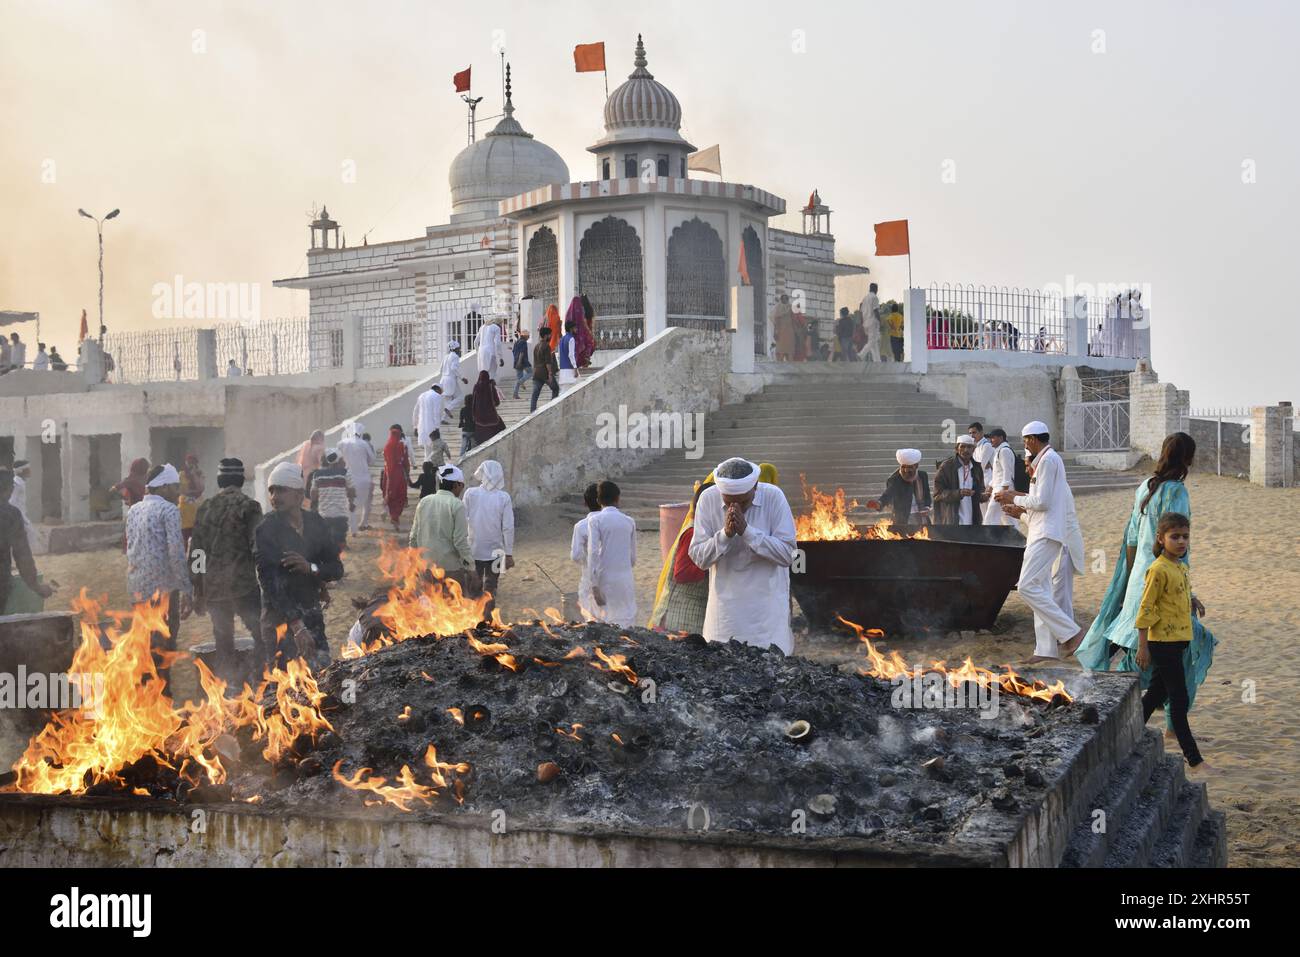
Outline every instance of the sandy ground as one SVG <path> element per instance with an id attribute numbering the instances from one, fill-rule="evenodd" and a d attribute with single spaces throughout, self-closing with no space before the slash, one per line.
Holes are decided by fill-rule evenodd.
<path id="1" fill-rule="evenodd" d="M 1234 865 L 1294 866 L 1300 863 L 1300 738 L 1288 718 L 1300 696 L 1300 565 L 1295 529 L 1300 523 L 1300 489 L 1265 490 L 1234 479 L 1198 475 L 1189 481 L 1193 510 L 1192 580 L 1208 610 L 1206 622 L 1220 642 L 1214 666 L 1200 693 L 1190 721 L 1204 754 L 1222 772 L 1208 782 L 1212 803 L 1228 813 L 1230 862 Z M 577 591 L 578 568 L 568 557 L 571 527 L 533 513 L 520 515 L 514 569 L 503 576 L 499 603 L 505 620 L 525 617 L 523 609 L 560 608 L 560 594 L 533 563 L 540 563 L 563 590 Z M 913 662 L 943 659 L 956 663 L 968 655 L 978 664 L 992 667 L 1023 662 L 1033 651 L 1032 618 L 1013 591 L 994 630 L 891 643 Z M 1131 490 L 1082 497 L 1077 501 L 1090 568 L 1076 580 L 1076 618 L 1086 627 L 1096 612 L 1109 579 L 1132 501 Z M 119 550 L 43 557 L 41 571 L 62 585 L 49 607 L 64 607 L 80 585 L 108 595 L 109 607 L 125 607 L 125 560 Z M 355 617 L 347 598 L 368 593 L 378 580 L 374 562 L 383 532 L 368 532 L 352 541 L 346 559 L 348 572 L 326 617 L 331 645 L 337 650 Z M 863 655 L 850 637 L 798 635 L 795 652 L 829 662 L 856 664 Z M 659 571 L 657 531 L 640 535 L 637 574 L 641 618 L 648 616 Z M 206 617 L 182 622 L 180 644 L 183 649 L 212 636 Z M 197 688 L 192 667 L 181 663 L 175 671 L 180 697 L 194 694 Z M 1151 726 L 1164 727 L 1158 711 Z"/>

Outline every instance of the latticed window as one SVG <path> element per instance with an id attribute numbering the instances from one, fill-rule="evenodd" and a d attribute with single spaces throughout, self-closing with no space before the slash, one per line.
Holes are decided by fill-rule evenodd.
<path id="1" fill-rule="evenodd" d="M 754 323 L 754 345 L 755 355 L 766 357 L 768 353 L 769 333 L 767 326 L 767 313 L 766 278 L 764 269 L 762 244 L 755 229 L 751 226 L 745 228 L 742 237 L 745 251 L 747 268 L 752 283 Z"/>
<path id="2" fill-rule="evenodd" d="M 525 294 L 530 295 L 541 302 L 544 310 L 546 306 L 558 303 L 558 247 L 556 237 L 553 231 L 547 227 L 541 227 L 533 235 L 529 241 L 526 261 Z"/>
<path id="3" fill-rule="evenodd" d="M 624 178 L 636 178 L 638 175 L 638 159 L 637 154 L 625 154 L 624 161 Z"/>
<path id="4" fill-rule="evenodd" d="M 598 317 L 613 318 L 643 315 L 643 269 L 641 243 L 637 233 L 626 221 L 612 215 L 593 224 L 585 233 L 580 244 L 578 274 L 580 291 L 589 296 Z"/>
<path id="5" fill-rule="evenodd" d="M 669 238 L 667 257 L 667 311 L 670 322 L 674 319 L 699 317 L 725 319 L 727 294 L 726 267 L 722 240 L 711 225 L 696 217 L 675 228 Z"/>
<path id="6" fill-rule="evenodd" d="M 656 172 L 658 177 L 667 178 L 669 175 L 669 154 L 659 154 L 657 157 Z"/>

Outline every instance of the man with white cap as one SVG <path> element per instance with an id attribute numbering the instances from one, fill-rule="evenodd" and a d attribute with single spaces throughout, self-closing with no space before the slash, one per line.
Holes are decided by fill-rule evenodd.
<path id="1" fill-rule="evenodd" d="M 759 482 L 759 466 L 743 458 L 731 458 L 718 465 L 714 472 L 715 485 L 701 494 L 696 506 L 694 537 L 688 551 L 692 562 L 709 573 L 709 592 L 703 635 L 709 641 L 735 640 L 761 647 L 774 645 L 787 655 L 793 653 L 793 638 L 790 626 L 789 578 L 796 545 L 795 525 L 790 507 L 779 487 Z"/>
<path id="2" fill-rule="evenodd" d="M 444 465 L 437 472 L 439 486 L 438 491 L 419 500 L 408 539 L 409 546 L 420 549 L 428 563 L 442 569 L 448 578 L 459 581 L 463 595 L 477 596 L 480 585 L 470 544 L 465 504 L 461 499 L 464 489 L 463 471 L 453 465 Z"/>
<path id="3" fill-rule="evenodd" d="M 485 320 L 480 327 L 476 337 L 475 348 L 478 367 L 480 371 L 487 371 L 491 380 L 495 383 L 499 369 L 504 366 L 504 352 L 501 326 L 494 320 Z"/>
<path id="4" fill-rule="evenodd" d="M 867 504 L 868 509 L 879 511 L 892 511 L 895 525 L 913 525 L 926 524 L 930 521 L 932 502 L 927 473 L 918 468 L 923 454 L 917 449 L 906 448 L 896 450 L 896 457 L 899 467 L 887 480 L 884 493 L 877 499 L 870 500 Z"/>
<path id="5" fill-rule="evenodd" d="M 272 509 L 256 528 L 254 553 L 262 600 L 262 630 L 265 647 L 282 665 L 288 658 L 303 657 L 315 668 L 327 665 L 330 657 L 321 600 L 329 598 L 326 583 L 343 578 L 344 570 L 336 540 L 323 517 L 302 509 L 305 483 L 300 465 L 287 461 L 275 466 L 268 479 L 268 495 Z M 292 642 L 279 642 L 276 632 L 283 625 Z"/>
<path id="6" fill-rule="evenodd" d="M 1019 495 L 1014 489 L 1000 491 L 994 498 L 1013 516 L 1027 515 L 1028 535 L 1017 588 L 1021 597 L 1034 613 L 1036 645 L 1029 664 L 1053 660 L 1070 653 L 1083 633 L 1068 612 L 1060 606 L 1053 592 L 1052 570 L 1069 538 L 1069 516 L 1073 511 L 1073 498 L 1066 479 L 1063 461 L 1051 446 L 1048 426 L 1040 421 L 1032 421 L 1021 430 L 1026 450 L 1033 456 L 1034 470 L 1029 493 Z"/>
<path id="7" fill-rule="evenodd" d="M 435 382 L 417 398 L 413 416 L 413 434 L 415 443 L 425 447 L 425 461 L 429 461 L 434 447 L 440 438 L 445 402 L 441 385 Z"/>
<path id="8" fill-rule="evenodd" d="M 179 621 L 190 615 L 193 589 L 186 558 L 186 550 L 181 529 L 181 517 L 177 502 L 180 495 L 180 475 L 171 463 L 154 467 L 148 474 L 144 498 L 128 510 L 125 526 L 128 569 L 128 588 L 134 603 L 144 603 L 157 594 L 167 599 L 166 632 L 151 633 L 151 646 L 156 650 L 175 651 Z M 156 655 L 159 675 L 164 683 L 163 695 L 170 695 L 170 670 L 162 657 Z"/>
<path id="9" fill-rule="evenodd" d="M 984 506 L 983 525 L 1012 525 L 1017 524 L 1016 518 L 1005 511 L 1003 506 L 992 497 L 1001 491 L 1014 490 L 1016 456 L 1007 440 L 1005 429 L 995 428 L 987 433 L 992 450 L 990 461 L 991 466 L 987 474 L 987 487 L 991 494 Z"/>
<path id="10" fill-rule="evenodd" d="M 355 509 L 349 513 L 349 532 L 369 529 L 369 521 L 373 488 L 371 468 L 377 457 L 374 448 L 363 437 L 365 430 L 363 423 L 355 422 L 351 426 L 346 435 L 338 444 L 337 450 L 346 467 L 347 474 L 355 491 Z"/>
<path id="11" fill-rule="evenodd" d="M 484 614 L 489 617 L 494 607 L 501 571 L 514 567 L 513 551 L 514 539 L 514 515 L 511 497 L 506 491 L 503 470 L 499 462 L 485 459 L 473 474 L 480 484 L 465 491 L 463 500 L 466 514 L 471 552 L 476 571 L 483 581 L 483 588 L 493 596 L 484 609 Z"/>
<path id="12" fill-rule="evenodd" d="M 966 433 L 957 438 L 955 454 L 943 462 L 936 473 L 933 499 L 936 524 L 953 525 L 982 525 L 983 516 L 979 506 L 986 494 L 983 470 L 973 457 L 976 446 L 976 440 Z"/>
<path id="13" fill-rule="evenodd" d="M 448 346 L 448 352 L 441 366 L 439 383 L 444 402 L 444 413 L 449 414 L 458 410 L 463 402 L 463 396 L 460 388 L 462 384 L 468 384 L 468 380 L 462 379 L 460 373 L 461 347 L 459 341 L 453 339 Z"/>

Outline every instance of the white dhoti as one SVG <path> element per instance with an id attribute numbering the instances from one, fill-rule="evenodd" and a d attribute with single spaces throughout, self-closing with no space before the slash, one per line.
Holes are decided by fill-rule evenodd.
<path id="1" fill-rule="evenodd" d="M 1064 550 L 1061 542 L 1045 538 L 1030 540 L 1025 549 L 1021 573 L 1017 586 L 1020 596 L 1033 612 L 1036 639 L 1035 654 L 1044 657 L 1059 657 L 1058 643 L 1072 638 L 1080 630 L 1071 615 L 1061 608 L 1054 595 L 1053 566 Z"/>
<path id="2" fill-rule="evenodd" d="M 983 504 L 983 525 L 1015 526 L 1019 523 L 1018 519 L 1004 512 L 1001 504 L 991 498 Z"/>
<path id="3" fill-rule="evenodd" d="M 371 501 L 374 481 L 368 476 L 356 479 L 353 482 L 355 490 L 355 508 L 350 514 L 350 531 L 355 534 L 361 527 L 369 524 Z"/>
<path id="4" fill-rule="evenodd" d="M 863 349 L 859 352 L 859 356 L 862 361 L 873 362 L 881 361 L 880 350 L 880 335 L 878 322 L 873 318 L 864 322 L 867 337 L 867 341 Z"/>
<path id="5" fill-rule="evenodd" d="M 1059 560 L 1052 577 L 1053 597 L 1056 604 L 1062 611 L 1067 618 L 1073 620 L 1073 580 L 1075 572 L 1069 548 L 1062 547 Z"/>

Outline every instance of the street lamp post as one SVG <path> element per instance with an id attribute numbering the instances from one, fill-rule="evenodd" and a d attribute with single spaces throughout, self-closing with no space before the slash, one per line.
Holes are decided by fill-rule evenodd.
<path id="1" fill-rule="evenodd" d="M 78 209 L 79 214 L 84 217 L 90 219 L 96 223 L 98 235 L 99 304 L 99 326 L 98 343 L 102 350 L 103 344 L 104 317 L 103 310 L 104 277 L 103 262 L 103 223 L 114 218 L 119 215 L 121 209 L 115 209 L 105 215 L 102 219 L 98 219 L 83 209 Z"/>

